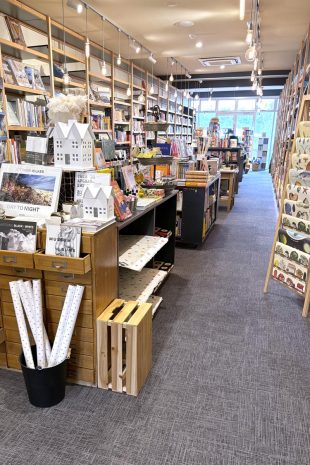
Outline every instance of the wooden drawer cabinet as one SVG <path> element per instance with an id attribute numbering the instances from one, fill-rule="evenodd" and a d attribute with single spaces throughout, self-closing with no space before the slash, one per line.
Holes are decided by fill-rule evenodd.
<path id="1" fill-rule="evenodd" d="M 98 315 L 117 297 L 118 285 L 117 232 L 115 223 L 95 234 L 82 235 L 82 251 L 85 255 L 79 258 L 49 256 L 44 254 L 45 238 L 45 232 L 41 231 L 39 245 L 43 249 L 34 254 L 20 254 L 16 253 L 0 255 L 0 297 L 1 301 L 0 332 L 2 322 L 4 331 L 5 342 L 3 353 L 0 338 L 0 366 L 5 363 L 10 368 L 19 369 L 20 365 L 18 360 L 21 347 L 16 319 L 8 283 L 13 280 L 24 279 L 41 279 L 42 283 L 45 324 L 50 340 L 54 340 L 68 286 L 79 284 L 85 286 L 83 297 L 70 345 L 71 349 L 71 357 L 68 362 L 68 379 L 74 383 L 97 384 L 96 352 L 96 327 L 94 323 Z"/>
<path id="2" fill-rule="evenodd" d="M 30 253 L 7 251 L 0 250 L 0 265 L 3 266 L 1 265 L 8 267 L 16 267 L 29 269 L 33 269 L 34 267 L 34 260 L 33 258 L 34 254 Z"/>
<path id="3" fill-rule="evenodd" d="M 81 275 L 85 274 L 91 270 L 91 258 L 89 254 L 88 254 L 81 258 L 62 257 L 58 257 L 49 255 L 45 255 L 44 253 L 36 253 L 34 256 L 35 268 L 40 270 L 49 271 L 54 271 L 64 273 L 64 272 L 69 273 Z"/>

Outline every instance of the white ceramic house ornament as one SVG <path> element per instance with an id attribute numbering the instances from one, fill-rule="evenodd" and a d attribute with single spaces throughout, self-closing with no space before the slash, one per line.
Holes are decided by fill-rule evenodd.
<path id="1" fill-rule="evenodd" d="M 52 136 L 54 140 L 54 162 L 55 166 L 67 167 L 70 166 L 76 168 L 89 168 L 93 167 L 93 142 L 95 138 L 90 125 L 79 123 L 74 120 L 69 120 L 68 123 L 63 123 L 59 122 L 55 124 L 55 127 L 52 133 Z"/>
<path id="2" fill-rule="evenodd" d="M 92 183 L 85 186 L 82 197 L 83 201 L 83 218 L 94 219 L 94 218 L 99 219 L 106 221 L 110 220 L 114 218 L 114 199 L 112 193 L 112 186 L 101 186 L 101 185 Z"/>

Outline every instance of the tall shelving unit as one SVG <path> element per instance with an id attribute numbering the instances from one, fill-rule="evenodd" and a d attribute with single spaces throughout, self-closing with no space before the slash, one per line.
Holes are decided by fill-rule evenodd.
<path id="1" fill-rule="evenodd" d="M 168 132 L 158 136 L 182 137 L 189 143 L 193 141 L 194 119 L 192 103 L 186 102 L 181 91 L 177 89 L 177 98 L 175 98 L 175 89 L 170 83 L 166 92 L 166 83 L 129 60 L 122 59 L 121 65 L 116 65 L 116 56 L 108 50 L 104 49 L 104 58 L 106 65 L 106 76 L 101 74 L 102 46 L 94 42 L 90 42 L 90 58 L 85 58 L 85 36 L 48 17 L 16 0 L 2 0 L 0 7 L 1 13 L 18 19 L 21 23 L 26 42 L 25 46 L 0 37 L 0 73 L 3 77 L 3 55 L 21 60 L 26 65 L 39 69 L 46 90 L 33 89 L 5 82 L 3 92 L 5 114 L 7 101 L 21 97 L 46 105 L 48 97 L 52 97 L 68 88 L 79 89 L 88 96 L 85 119 L 91 123 L 100 120 L 99 127 L 93 127 L 97 138 L 103 138 L 105 133 L 116 142 L 116 148 L 126 149 L 129 158 L 131 149 L 135 147 L 144 148 L 154 140 L 154 134 L 145 132 L 142 123 L 153 119 L 151 108 L 155 105 L 159 105 L 161 112 L 161 119 L 170 123 Z M 18 135 L 24 139 L 27 133 L 44 133 L 46 126 L 34 126 L 10 125 L 6 124 L 8 139 Z M 57 76 L 55 65 L 63 67 L 65 63 L 71 80 L 66 87 L 63 78 Z M 92 87 L 100 86 L 107 98 L 103 103 L 92 98 Z M 10 152 L 7 145 L 7 159 L 11 160 Z M 155 93 L 149 93 L 152 86 Z M 126 95 L 129 87 L 131 95 Z M 120 115 L 126 116 L 121 120 Z M 139 99 L 141 93 L 143 98 Z"/>

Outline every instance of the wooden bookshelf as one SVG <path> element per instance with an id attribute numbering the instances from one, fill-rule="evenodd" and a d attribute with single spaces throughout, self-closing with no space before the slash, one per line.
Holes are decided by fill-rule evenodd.
<path id="1" fill-rule="evenodd" d="M 164 119 L 168 120 L 170 114 L 169 137 L 180 137 L 191 143 L 193 136 L 193 113 L 188 102 L 186 102 L 181 91 L 177 90 L 178 98 L 174 98 L 175 89 L 169 82 L 169 90 L 165 89 L 166 83 L 131 61 L 123 58 L 121 66 L 117 66 L 116 61 L 117 55 L 105 48 L 104 56 L 107 66 L 107 75 L 103 76 L 100 71 L 100 64 L 102 60 L 102 49 L 101 45 L 91 41 L 90 46 L 91 51 L 90 58 L 86 58 L 84 52 L 85 36 L 71 29 L 16 0 L 4 0 L 0 6 L 0 12 L 17 17 L 26 28 L 40 34 L 42 38 L 42 44 L 31 47 L 28 42 L 26 47 L 0 37 L 0 48 L 4 54 L 18 59 L 33 58 L 45 68 L 43 75 L 46 91 L 24 87 L 13 84 L 4 83 L 4 98 L 8 93 L 24 95 L 32 94 L 39 96 L 54 97 L 56 89 L 66 89 L 62 78 L 54 76 L 54 65 L 63 66 L 66 57 L 70 80 L 69 87 L 85 90 L 88 96 L 92 83 L 109 88 L 110 92 L 110 103 L 92 101 L 88 97 L 87 106 L 87 119 L 90 123 L 92 109 L 99 111 L 109 110 L 108 115 L 111 120 L 111 126 L 112 136 L 118 145 L 128 146 L 127 152 L 130 157 L 130 146 L 144 147 L 154 139 L 153 135 L 141 130 L 143 122 L 152 121 L 150 108 L 157 104 L 161 108 Z M 127 108 L 130 118 L 128 123 L 127 140 L 123 142 L 116 141 L 115 126 L 120 123 L 115 120 L 115 110 Z M 7 126 L 8 132 L 44 131 L 44 128 L 26 128 L 22 126 Z M 136 116 L 134 110 L 137 105 L 145 111 L 140 116 Z M 183 116 L 191 115 L 183 120 L 181 125 L 177 126 L 177 116 Z M 138 92 L 142 93 L 144 101 L 140 102 L 137 98 Z M 131 92 L 131 97 L 125 94 L 129 85 Z M 150 94 L 152 83 L 154 87 L 154 95 Z M 96 130 L 96 134 L 109 131 Z M 64 31 L 66 35 L 65 45 L 63 39 Z M 139 133 L 138 143 L 134 143 Z M 182 112 L 177 110 L 181 104 Z M 2 58 L 0 66 L 2 70 Z"/>

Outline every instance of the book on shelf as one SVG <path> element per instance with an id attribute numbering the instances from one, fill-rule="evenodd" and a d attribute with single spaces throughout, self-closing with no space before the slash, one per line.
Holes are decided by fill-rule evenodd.
<path id="1" fill-rule="evenodd" d="M 21 98 L 17 98 L 16 100 L 11 100 L 7 102 L 7 106 L 8 124 L 11 125 L 16 126 L 37 127 L 41 128 L 47 126 L 47 121 L 46 110 L 45 106 L 31 102 Z"/>
<path id="2" fill-rule="evenodd" d="M 8 41 L 11 41 L 11 35 L 7 24 L 6 17 L 4 14 L 0 14 L 0 37 Z"/>
<path id="3" fill-rule="evenodd" d="M 106 116 L 103 112 L 92 110 L 91 113 L 91 119 L 92 129 L 103 130 L 111 131 L 111 120 L 110 116 Z"/>
<path id="4" fill-rule="evenodd" d="M 0 250 L 6 250 L 22 252 L 34 253 L 36 250 L 36 238 L 37 224 L 34 222 L 14 220 L 0 219 Z"/>
<path id="5" fill-rule="evenodd" d="M 34 89 L 45 91 L 46 90 L 41 77 L 39 70 L 36 69 L 29 66 L 25 66 L 25 71 L 27 75 L 29 82 Z"/>
<path id="6" fill-rule="evenodd" d="M 111 91 L 109 87 L 106 87 L 96 83 L 91 83 L 90 86 L 89 99 L 99 103 L 104 103 L 108 104 L 110 103 L 111 95 Z"/>
<path id="7" fill-rule="evenodd" d="M 21 23 L 16 19 L 6 15 L 5 19 L 13 42 L 15 42 L 21 45 L 26 46 L 21 26 Z"/>
<path id="8" fill-rule="evenodd" d="M 6 56 L 5 60 L 8 64 L 14 76 L 17 85 L 25 87 L 32 87 L 28 79 L 27 73 L 26 73 L 24 64 L 21 61 L 7 57 Z"/>
<path id="9" fill-rule="evenodd" d="M 119 221 L 123 221 L 132 216 L 132 214 L 125 201 L 123 193 L 120 188 L 117 182 L 118 181 L 112 181 L 111 185 L 112 185 L 114 201 L 114 209 L 115 215 Z"/>
<path id="10" fill-rule="evenodd" d="M 80 256 L 81 232 L 81 228 L 80 226 L 64 224 L 51 224 L 47 223 L 46 226 L 47 231 L 46 236 L 46 244 L 45 253 L 48 255 L 64 256 L 76 258 Z"/>
<path id="11" fill-rule="evenodd" d="M 16 84 L 16 80 L 15 79 L 14 74 L 8 62 L 4 59 L 3 60 L 2 64 L 3 68 L 3 72 L 4 78 L 5 83 L 10 84 Z"/>
<path id="12" fill-rule="evenodd" d="M 21 141 L 18 135 L 17 137 L 16 135 L 15 139 L 11 139 L 9 140 L 9 144 L 11 159 L 12 163 L 16 164 L 20 164 L 21 162 Z"/>

